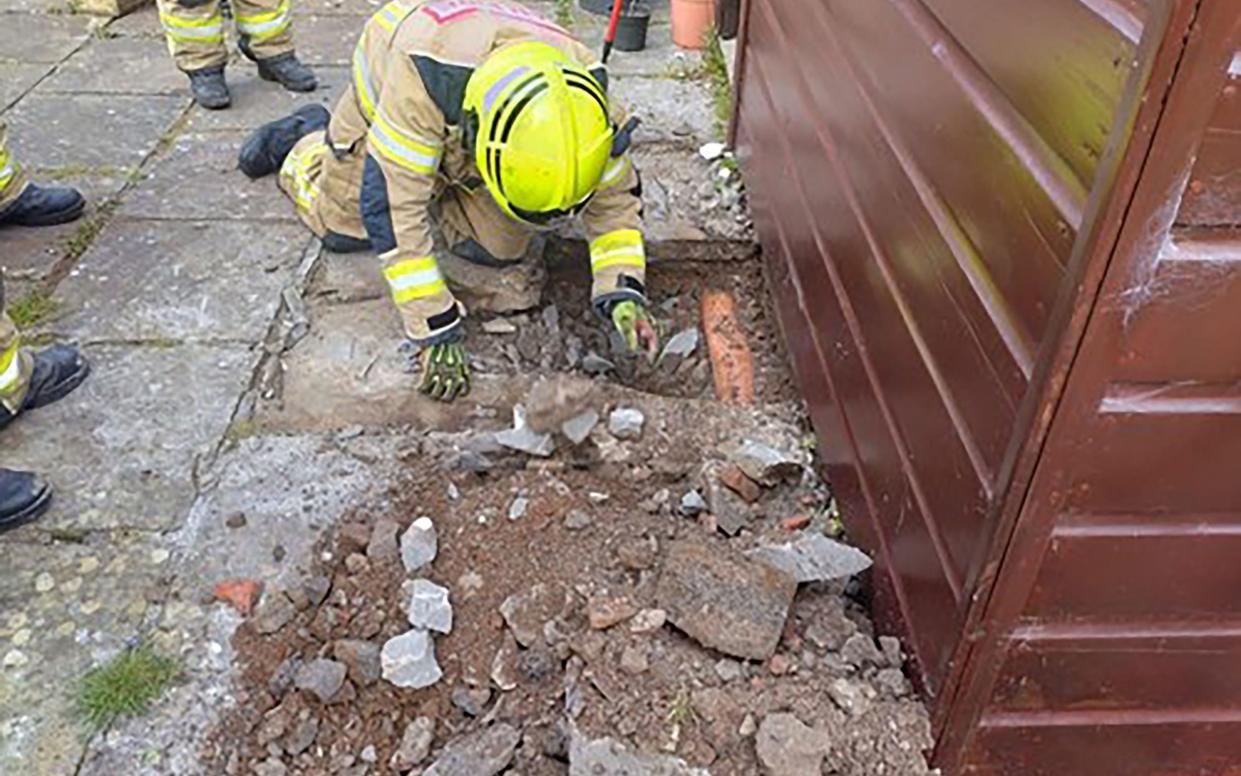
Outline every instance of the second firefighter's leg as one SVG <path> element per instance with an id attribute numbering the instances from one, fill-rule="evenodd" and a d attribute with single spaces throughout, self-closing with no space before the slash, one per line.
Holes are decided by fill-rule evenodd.
<path id="1" fill-rule="evenodd" d="M 294 202 L 299 218 L 321 239 L 327 231 L 319 211 L 322 191 L 321 184 L 324 158 L 330 156 L 330 150 L 326 142 L 324 130 L 319 130 L 302 137 L 285 158 L 279 172 L 278 184 L 280 188 Z"/>
<path id="2" fill-rule="evenodd" d="M 546 271 L 543 259 L 543 238 L 531 230 L 509 219 L 498 207 L 487 191 L 481 187 L 472 193 L 455 186 L 448 189 L 440 200 L 438 222 L 445 249 L 439 253 L 441 268 L 455 294 L 473 311 L 512 312 L 531 309 L 538 306 L 546 279 Z"/>
<path id="3" fill-rule="evenodd" d="M 0 225 L 45 226 L 64 223 L 79 218 L 85 207 L 85 200 L 77 190 L 67 187 L 41 187 L 29 181 L 21 165 L 8 147 L 5 125 L 0 121 Z"/>
<path id="4" fill-rule="evenodd" d="M 313 72 L 297 59 L 294 49 L 290 0 L 234 0 L 233 5 L 242 53 L 258 64 L 260 78 L 277 82 L 291 91 L 313 91 L 317 86 L 317 80 Z"/>
<path id="5" fill-rule="evenodd" d="M 5 311 L 5 305 L 3 279 L 0 277 L 0 406 L 4 407 L 0 414 L 14 414 L 21 408 L 28 388 L 33 364 L 31 355 L 21 347 L 21 339 L 18 330 Z"/>
<path id="6" fill-rule="evenodd" d="M 160 16 L 170 52 L 178 68 L 188 75 L 195 101 L 206 108 L 215 109 L 227 107 L 231 102 L 224 76 L 227 54 L 224 39 L 224 28 L 218 0 L 157 0 Z"/>

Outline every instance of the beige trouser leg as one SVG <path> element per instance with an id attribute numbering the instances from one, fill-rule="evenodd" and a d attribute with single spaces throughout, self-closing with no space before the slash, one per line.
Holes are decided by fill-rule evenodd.
<path id="1" fill-rule="evenodd" d="M 292 52 L 294 48 L 291 26 L 290 0 L 234 0 L 232 5 L 239 34 L 253 55 L 259 59 L 268 59 L 284 54 Z"/>
<path id="2" fill-rule="evenodd" d="M 208 0 L 200 3 L 193 0 L 186 6 L 186 0 L 157 0 L 170 51 L 179 69 L 188 72 L 225 64 L 227 60 L 223 20 L 218 0 Z M 254 56 L 260 59 L 268 59 L 294 50 L 291 29 L 291 14 L 288 0 L 234 0 L 233 9 L 239 34 Z"/>
<path id="3" fill-rule="evenodd" d="M 15 202 L 25 189 L 29 182 L 22 167 L 8 150 L 7 143 L 7 129 L 3 122 L 0 122 L 0 213 Z"/>
<path id="4" fill-rule="evenodd" d="M 299 217 L 319 237 L 324 237 L 329 231 L 361 239 L 367 237 L 360 215 L 359 198 L 364 157 L 357 154 L 348 154 L 340 160 L 332 153 L 326 141 L 326 133 L 321 130 L 305 136 L 298 141 L 282 165 L 278 180 L 280 189 L 294 201 Z"/>
<path id="5" fill-rule="evenodd" d="M 546 269 L 543 260 L 543 239 L 532 230 L 508 218 L 495 203 L 488 191 L 482 185 L 472 191 L 450 185 L 441 195 L 438 205 L 438 224 L 446 250 L 438 252 L 440 267 L 451 289 L 468 308 L 475 311 L 512 312 L 531 309 L 539 304 L 546 277 Z"/>
<path id="6" fill-rule="evenodd" d="M 19 332 L 5 311 L 3 278 L 0 274 L 0 404 L 15 414 L 25 398 L 33 363 L 32 357 L 21 345 Z"/>

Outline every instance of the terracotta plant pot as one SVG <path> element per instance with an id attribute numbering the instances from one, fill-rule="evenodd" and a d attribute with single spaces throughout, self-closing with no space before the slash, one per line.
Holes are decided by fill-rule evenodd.
<path id="1" fill-rule="evenodd" d="M 672 37 L 675 44 L 681 48 L 700 49 L 704 47 L 706 34 L 713 24 L 715 15 L 715 0 L 671 0 L 671 15 Z"/>

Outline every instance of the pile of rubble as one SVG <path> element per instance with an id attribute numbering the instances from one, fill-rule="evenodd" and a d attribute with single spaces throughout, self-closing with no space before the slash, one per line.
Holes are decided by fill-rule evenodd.
<path id="1" fill-rule="evenodd" d="M 358 515 L 343 525 L 298 590 L 271 590 L 234 639 L 244 670 L 239 705 L 207 755 L 224 774 L 499 774 L 927 774 L 921 751 L 930 741 L 924 712 L 911 695 L 899 641 L 876 637 L 855 596 L 857 576 L 871 565 L 865 554 L 833 538 L 830 496 L 793 433 L 743 437 L 725 422 L 676 418 L 634 396 L 615 396 L 596 383 L 563 376 L 535 383 L 506 430 L 425 441 L 423 458 L 394 500 L 392 515 Z"/>

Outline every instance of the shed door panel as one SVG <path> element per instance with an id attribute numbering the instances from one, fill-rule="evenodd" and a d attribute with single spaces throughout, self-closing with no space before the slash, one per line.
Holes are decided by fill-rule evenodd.
<path id="1" fill-rule="evenodd" d="M 946 675 L 988 532 L 987 521 L 1003 486 L 1000 473 L 1077 234 L 1101 150 L 1105 147 L 1141 27 L 1141 4 L 1124 0 L 987 0 L 751 0 L 739 106 L 738 142 L 785 329 L 846 519 L 892 580 L 896 608 L 911 627 L 911 644 L 932 692 Z"/>

